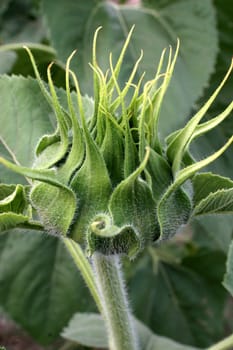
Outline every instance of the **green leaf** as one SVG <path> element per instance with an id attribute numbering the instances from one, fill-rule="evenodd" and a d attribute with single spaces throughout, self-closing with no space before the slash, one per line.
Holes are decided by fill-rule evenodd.
<path id="1" fill-rule="evenodd" d="M 30 78 L 0 76 L 0 99 L 1 109 L 0 122 L 1 126 L 0 135 L 0 155 L 17 164 L 21 164 L 25 166 L 31 166 L 35 161 L 35 148 L 42 135 L 54 132 L 55 126 L 55 117 L 53 112 L 41 92 L 37 81 Z M 85 96 L 83 102 L 85 116 L 89 117 L 93 110 L 93 101 Z M 65 91 L 61 89 L 57 91 L 61 103 L 67 111 L 67 99 Z M 7 181 L 7 176 L 9 173 L 13 181 L 14 177 L 11 173 L 4 170 L 1 174 L 0 180 Z M 19 179 L 19 175 L 15 175 L 15 182 Z"/>
<path id="2" fill-rule="evenodd" d="M 2 52 L 0 56 L 0 74 L 4 74 L 10 72 L 14 63 L 16 58 L 14 53 L 10 52 Z"/>
<path id="3" fill-rule="evenodd" d="M 27 183 L 25 178 L 23 176 L 19 175 L 0 164 L 0 183 L 11 184 L 17 184 L 22 183 L 20 184 L 25 184 Z M 14 161 L 7 150 L 6 149 L 0 141 L 0 155 L 4 157 L 6 159 L 12 162 Z"/>
<path id="4" fill-rule="evenodd" d="M 219 190 L 215 192 L 210 194 L 197 205 L 194 209 L 193 216 L 210 214 L 227 213 L 233 213 L 233 188 L 230 189 L 226 190 Z"/>
<path id="5" fill-rule="evenodd" d="M 48 64 L 55 59 L 55 51 L 51 47 L 46 45 L 28 42 L 29 43 L 25 43 L 25 39 L 23 42 L 6 44 L 0 46 L 0 60 L 4 61 L 4 57 L 9 57 L 11 64 L 9 69 L 1 69 L 3 73 L 9 73 L 17 75 L 22 75 L 26 77 L 29 75 L 34 77 L 34 73 L 32 65 L 28 64 L 24 64 L 29 60 L 27 54 L 23 46 L 26 45 L 32 52 L 36 62 L 39 70 L 42 74 L 42 77 L 46 80 L 47 78 L 46 73 Z M 61 80 L 60 76 L 64 75 L 64 69 L 57 62 L 56 66 L 56 70 L 53 70 L 53 79 L 59 82 Z"/>
<path id="6" fill-rule="evenodd" d="M 194 205 L 198 205 L 197 204 L 211 193 L 215 192 L 222 189 L 229 189 L 233 188 L 233 182 L 231 179 L 214 174 L 210 173 L 205 173 L 197 174 L 194 176 L 192 180 L 194 196 L 193 197 Z"/>
<path id="7" fill-rule="evenodd" d="M 44 39 L 45 35 L 45 27 L 41 22 L 40 13 L 38 10 L 38 2 L 31 0 L 23 1 L 25 0 L 11 0 L 8 7 L 4 12 L 1 19 L 1 38 L 2 42 L 39 42 Z"/>
<path id="8" fill-rule="evenodd" d="M 70 321 L 68 325 L 62 332 L 62 337 L 66 339 L 80 344 L 85 346 L 97 348 L 107 348 L 108 346 L 107 331 L 105 327 L 104 321 L 101 315 L 92 313 L 76 313 Z M 196 348 L 179 344 L 167 338 L 162 337 L 154 334 L 145 326 L 139 321 L 135 320 L 135 324 L 140 338 L 140 350 L 150 350 L 154 349 L 165 350 L 195 350 Z"/>
<path id="9" fill-rule="evenodd" d="M 104 321 L 101 315 L 92 313 L 76 313 L 69 322 L 69 324 L 65 327 L 61 333 L 62 337 L 73 342 L 76 342 L 82 345 L 90 347 L 101 348 L 108 348 L 108 342 L 107 331 L 105 327 Z"/>
<path id="10" fill-rule="evenodd" d="M 195 218 L 190 222 L 192 223 L 193 241 L 196 246 L 205 248 L 211 251 L 223 251 L 226 255 L 228 251 L 230 243 L 232 239 L 232 235 L 233 219 L 232 215 L 219 214 L 218 216 L 212 215 L 199 216 Z"/>
<path id="11" fill-rule="evenodd" d="M 226 270 L 225 276 L 224 274 L 224 279 L 223 284 L 225 288 L 229 291 L 232 296 L 233 294 L 233 242 L 230 243 L 227 259 Z"/>
<path id="12" fill-rule="evenodd" d="M 14 320 L 18 323 L 37 341 L 44 344 L 50 344 L 56 339 L 61 331 L 75 312 L 93 310 L 92 300 L 87 289 L 84 285 L 82 278 L 62 242 L 58 239 L 41 232 L 30 230 L 15 229 L 1 234 L 0 241 L 0 304 L 2 309 Z"/>
<path id="13" fill-rule="evenodd" d="M 8 230 L 12 228 L 14 228 L 22 224 L 23 224 L 27 223 L 29 219 L 28 216 L 22 215 L 23 214 L 18 214 L 11 212 L 5 212 L 0 214 L 0 233 L 1 233 L 6 230 Z"/>
<path id="14" fill-rule="evenodd" d="M 0 120 L 1 124 L 0 137 L 0 141 L 2 145 L 10 154 L 15 161 L 24 165 L 31 165 L 34 161 L 34 149 L 41 135 L 52 131 L 52 112 L 46 101 L 40 91 L 38 84 L 35 80 L 22 78 L 22 77 L 14 77 L 0 76 L 0 97 L 1 111 Z"/>
<path id="15" fill-rule="evenodd" d="M 62 234 L 66 235 L 74 217 L 77 207 L 77 203 L 76 197 L 72 191 L 67 188 L 63 187 L 57 187 L 47 184 L 43 183 L 41 184 L 37 184 L 32 190 L 30 194 L 30 199 L 34 208 L 36 209 L 39 216 L 40 220 L 44 227 L 49 233 L 54 234 Z"/>
<path id="16" fill-rule="evenodd" d="M 76 68 L 79 73 L 79 78 L 82 83 L 82 90 L 90 94 L 92 90 L 90 75 L 86 62 L 91 61 L 91 45 L 93 34 L 97 27 L 102 24 L 103 28 L 98 42 L 97 53 L 100 66 L 106 68 L 108 64 L 106 58 L 108 52 L 113 51 L 113 58 L 119 54 L 121 44 L 132 25 L 136 25 L 134 33 L 126 55 L 123 69 L 120 75 L 121 85 L 125 84 L 126 79 L 142 48 L 144 52 L 144 59 L 138 71 L 139 77 L 145 70 L 151 80 L 154 76 L 154 67 L 158 63 L 162 50 L 170 44 L 176 46 L 177 36 L 181 41 L 181 52 L 177 62 L 175 74 L 172 81 L 172 87 L 168 92 L 166 106 L 162 107 L 161 126 L 162 134 L 166 133 L 175 127 L 177 128 L 187 115 L 194 102 L 200 95 L 212 72 L 217 51 L 217 36 L 214 11 L 211 1 L 198 0 L 194 2 L 190 0 L 173 2 L 172 0 L 166 2 L 164 6 L 160 7 L 160 2 L 152 1 L 149 8 L 148 3 L 144 3 L 139 7 L 119 6 L 107 1 L 95 0 L 89 0 L 82 2 L 67 1 L 65 10 L 63 0 L 43 1 L 43 11 L 50 31 L 52 44 L 56 50 L 59 58 L 64 62 L 73 49 L 78 48 L 79 58 Z M 197 64 L 194 52 L 198 52 L 201 65 Z"/>
<path id="17" fill-rule="evenodd" d="M 0 14 L 1 16 L 3 12 L 4 14 L 4 11 L 8 8 L 10 1 L 11 0 L 3 0 L 0 5 Z"/>
<path id="18" fill-rule="evenodd" d="M 0 163 L 11 170 L 19 174 L 32 179 L 37 180 L 51 184 L 60 187 L 65 187 L 57 178 L 55 169 L 38 169 L 25 167 L 12 163 L 1 157 L 0 158 Z"/>
<path id="19" fill-rule="evenodd" d="M 119 184 L 114 190 L 109 201 L 109 209 L 112 216 L 114 224 L 120 227 L 123 225 L 132 225 L 132 227 L 139 235 L 145 244 L 157 239 L 159 235 L 159 230 L 156 217 L 156 205 L 149 187 L 145 181 L 140 176 L 140 174 L 146 166 L 149 156 L 150 151 L 148 148 L 144 159 L 138 168 L 128 177 Z"/>
<path id="20" fill-rule="evenodd" d="M 26 198 L 24 187 L 21 185 L 13 186 L 15 185 L 8 185 L 0 184 L 0 233 L 8 229 L 16 227 L 21 224 L 26 224 L 29 220 L 28 204 Z"/>
<path id="21" fill-rule="evenodd" d="M 0 184 L 0 213 L 7 212 L 22 213 L 26 209 L 27 205 L 26 195 L 24 189 L 25 188 L 21 185 L 16 185 L 18 186 L 10 185 Z"/>
<path id="22" fill-rule="evenodd" d="M 162 260 L 155 250 L 151 260 L 147 255 L 137 263 L 137 267 L 134 266 L 129 284 L 130 297 L 135 316 L 150 327 L 157 334 L 174 339 L 176 341 L 194 346 L 205 347 L 212 344 L 223 337 L 223 311 L 225 300 L 225 295 L 224 290 L 221 285 L 222 270 L 216 269 L 210 269 L 210 265 L 206 263 L 207 259 L 207 255 L 198 250 L 191 255 L 191 259 L 185 261 L 177 264 Z M 213 265 L 215 260 L 221 266 L 223 266 L 224 254 L 214 253 L 208 256 L 208 261 Z M 178 241 L 173 246 L 173 253 L 177 247 Z M 161 249 L 157 249 L 159 254 Z M 145 294 L 145 291 L 151 292 Z"/>
<path id="23" fill-rule="evenodd" d="M 66 114 L 59 101 L 52 78 L 51 74 L 51 70 L 52 64 L 48 65 L 47 74 L 48 80 L 49 92 L 42 80 L 32 53 L 26 46 L 24 46 L 29 56 L 37 81 L 42 93 L 54 112 L 55 116 L 56 116 L 57 126 L 55 133 L 45 140 L 50 141 L 45 150 L 42 154 L 42 157 L 39 157 L 39 163 L 36 159 L 35 166 L 39 168 L 48 168 L 60 161 L 65 155 L 67 151 L 69 143 L 68 133 L 70 125 L 70 117 Z M 44 142 L 44 137 L 40 141 L 36 151 L 37 155 L 41 152 L 41 142 L 45 147 Z M 59 135 L 59 142 L 56 142 L 51 145 L 50 146 L 51 138 L 54 143 L 54 138 Z M 43 157 L 43 153 L 46 153 L 45 157 Z M 48 150 L 49 145 L 49 152 L 45 152 Z"/>
<path id="24" fill-rule="evenodd" d="M 202 174 L 195 175 L 192 181 L 193 185 L 194 195 L 194 211 L 193 215 L 213 214 L 228 213 L 232 212 L 233 206 L 233 183 L 230 179 L 213 174 L 209 173 Z"/>

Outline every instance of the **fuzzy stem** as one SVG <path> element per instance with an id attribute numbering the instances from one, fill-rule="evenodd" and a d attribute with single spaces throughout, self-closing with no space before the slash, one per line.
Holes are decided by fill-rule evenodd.
<path id="1" fill-rule="evenodd" d="M 105 319 L 108 332 L 110 350 L 138 350 L 138 344 L 133 326 L 133 321 L 128 306 L 127 298 L 121 272 L 119 256 L 115 255 L 113 256 L 106 256 L 99 253 L 94 253 L 92 257 L 92 262 L 95 274 L 96 282 L 101 298 L 103 310 L 103 315 Z"/>
<path id="2" fill-rule="evenodd" d="M 233 335 L 230 335 L 230 336 L 226 338 L 212 346 L 207 349 L 208 350 L 229 350 L 233 348 Z"/>
<path id="3" fill-rule="evenodd" d="M 90 264 L 87 259 L 78 243 L 68 238 L 62 236 L 62 240 L 74 261 L 74 262 L 81 274 L 98 308 L 101 313 L 102 311 L 102 307 L 101 302 L 99 296 L 97 292 L 97 288 L 95 282 L 92 270 Z"/>

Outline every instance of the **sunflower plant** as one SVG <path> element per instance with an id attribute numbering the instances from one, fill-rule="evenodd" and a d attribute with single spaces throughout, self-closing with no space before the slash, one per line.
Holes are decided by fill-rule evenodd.
<path id="1" fill-rule="evenodd" d="M 93 42 L 93 57 L 90 65 L 93 72 L 94 94 L 92 113 L 86 111 L 80 89 L 78 79 L 70 67 L 75 51 L 71 54 L 66 63 L 66 95 L 68 110 L 61 103 L 52 79 L 52 63 L 47 70 L 48 84 L 44 83 L 37 68 L 35 60 L 30 50 L 26 47 L 38 83 L 42 93 L 56 116 L 57 127 L 52 134 L 43 135 L 36 146 L 34 166 L 29 168 L 9 161 L 1 156 L 0 163 L 11 170 L 26 177 L 29 185 L 0 185 L 0 232 L 17 227 L 44 231 L 62 240 L 82 275 L 104 319 L 108 333 L 108 343 L 111 350 L 132 350 L 141 349 L 139 336 L 130 310 L 121 270 L 121 257 L 126 256 L 132 260 L 147 246 L 157 244 L 172 237 L 195 216 L 228 212 L 232 212 L 233 180 L 208 172 L 199 172 L 219 157 L 233 143 L 233 136 L 219 149 L 202 160 L 196 161 L 189 150 L 194 140 L 216 127 L 229 116 L 233 108 L 233 102 L 223 111 L 212 119 L 203 121 L 206 113 L 225 83 L 233 68 L 232 64 L 219 86 L 197 113 L 191 118 L 183 128 L 172 133 L 165 140 L 161 140 L 159 132 L 159 115 L 174 70 L 179 48 L 179 40 L 175 52 L 170 48 L 162 52 L 158 67 L 152 80 L 145 82 L 144 73 L 137 82 L 135 78 L 143 53 L 137 60 L 125 85 L 120 87 L 118 80 L 126 51 L 133 31 L 132 27 L 116 63 L 109 55 L 109 69 L 104 73 L 98 64 L 96 53 L 98 29 L 95 34 Z"/>

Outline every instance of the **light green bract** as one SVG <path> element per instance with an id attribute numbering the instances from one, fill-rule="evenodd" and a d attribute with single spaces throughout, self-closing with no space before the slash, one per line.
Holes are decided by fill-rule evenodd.
<path id="1" fill-rule="evenodd" d="M 27 49 L 40 88 L 45 98 L 53 109 L 57 119 L 57 127 L 53 134 L 42 136 L 35 151 L 35 162 L 33 168 L 25 168 L 0 157 L 0 163 L 33 181 L 26 194 L 23 185 L 9 187 L 2 185 L 0 201 L 0 231 L 14 227 L 39 227 L 52 234 L 65 235 L 86 247 L 90 255 L 99 250 L 102 254 L 126 254 L 132 258 L 145 245 L 171 237 L 193 216 L 214 213 L 232 212 L 233 184 L 231 180 L 209 173 L 195 174 L 220 156 L 233 143 L 233 136 L 217 151 L 206 158 L 196 162 L 190 154 L 189 147 L 193 140 L 214 128 L 229 116 L 233 108 L 233 101 L 222 113 L 208 121 L 202 122 L 203 118 L 232 71 L 232 64 L 218 88 L 204 105 L 184 127 L 168 136 L 165 144 L 160 140 L 158 127 L 160 111 L 175 65 L 179 49 L 179 41 L 174 56 L 171 49 L 163 51 L 154 79 L 143 84 L 144 75 L 135 83 L 135 78 L 138 66 L 142 58 L 141 53 L 124 87 L 118 85 L 118 80 L 125 53 L 132 34 L 132 28 L 122 49 L 120 56 L 115 64 L 110 53 L 108 72 L 103 72 L 99 67 L 96 56 L 97 30 L 93 42 L 93 59 L 90 65 L 93 71 L 94 89 L 94 115 L 86 115 L 77 77 L 70 68 L 70 63 L 75 53 L 74 51 L 66 62 L 66 89 L 68 112 L 60 104 L 51 76 L 51 64 L 48 68 L 48 86 L 42 81 L 33 56 L 28 48 Z M 71 93 L 70 80 L 77 93 Z"/>

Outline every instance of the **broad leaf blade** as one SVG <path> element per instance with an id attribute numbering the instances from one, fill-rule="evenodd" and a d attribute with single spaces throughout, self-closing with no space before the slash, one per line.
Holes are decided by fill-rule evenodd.
<path id="1" fill-rule="evenodd" d="M 221 251 L 227 254 L 232 237 L 233 217 L 232 215 L 219 214 L 218 216 L 212 215 L 198 216 L 192 220 L 192 224 L 193 240 L 194 244 L 200 247 L 207 249 L 211 251 Z"/>
<path id="2" fill-rule="evenodd" d="M 52 131 L 52 124 L 50 118 L 53 119 L 51 110 L 46 101 L 40 92 L 38 84 L 35 80 L 22 78 L 23 77 L 14 77 L 0 76 L 0 98 L 1 110 L 0 123 L 1 121 L 0 141 L 5 148 L 13 154 L 17 161 L 23 165 L 29 165 L 33 163 L 34 159 L 34 149 L 40 137 L 49 131 Z"/>
<path id="3" fill-rule="evenodd" d="M 190 258 L 190 260 L 183 263 L 177 264 L 166 262 L 165 258 L 161 259 L 159 255 L 155 254 L 152 261 L 147 257 L 139 261 L 137 270 L 135 267 L 129 282 L 130 298 L 136 316 L 158 334 L 174 339 L 176 341 L 195 346 L 206 347 L 223 337 L 222 312 L 225 300 L 225 294 L 221 284 L 222 275 L 223 271 L 218 269 L 211 271 L 206 266 L 207 255 L 197 251 Z M 208 258 L 212 263 L 215 258 L 221 267 L 223 266 L 224 258 L 224 254 L 212 253 L 212 260 Z M 173 253 L 177 247 L 177 243 L 171 247 Z M 143 289 L 139 287 L 143 285 Z M 142 300 L 147 301 L 142 303 Z"/>
<path id="4" fill-rule="evenodd" d="M 61 330 L 72 316 L 75 311 L 86 311 L 92 307 L 91 299 L 80 275 L 63 245 L 57 238 L 47 235 L 43 232 L 15 229 L 1 235 L 0 240 L 0 304 L 4 311 L 8 314 L 38 341 L 45 344 L 52 343 L 58 336 Z"/>
<path id="5" fill-rule="evenodd" d="M 26 166 L 33 165 L 35 158 L 35 150 L 38 142 L 44 134 L 53 133 L 55 128 L 56 120 L 53 112 L 41 92 L 37 81 L 33 79 L 26 79 L 22 77 L 11 76 L 13 77 L 0 76 L 0 101 L 1 109 L 0 122 L 1 126 L 0 135 L 0 155 L 14 162 Z M 84 96 L 83 103 L 86 117 L 92 115 L 93 105 L 93 101 Z M 60 88 L 57 92 L 61 103 L 65 110 L 67 110 L 66 92 Z M 1 181 L 7 181 L 7 175 L 10 174 L 13 181 L 14 177 L 10 171 L 2 170 L 0 177 Z M 15 183 L 20 176 L 15 175 Z"/>
<path id="6" fill-rule="evenodd" d="M 25 45 L 30 48 L 35 58 L 39 70 L 42 74 L 44 79 L 47 80 L 45 72 L 47 67 L 52 60 L 55 60 L 55 52 L 50 46 L 30 42 L 26 43 L 24 38 L 23 42 L 17 43 L 13 43 L 1 45 L 0 50 L 0 60 L 4 61 L 4 57 L 9 57 L 10 63 L 11 61 L 10 69 L 1 69 L 3 73 L 9 73 L 17 75 L 22 75 L 26 77 L 29 75 L 34 77 L 33 67 L 29 64 L 25 64 L 25 62 L 28 62 L 28 57 L 26 51 L 23 46 Z M 57 80 L 58 84 L 60 83 L 61 77 L 64 78 L 64 69 L 56 65 L 54 71 L 53 77 Z"/>

